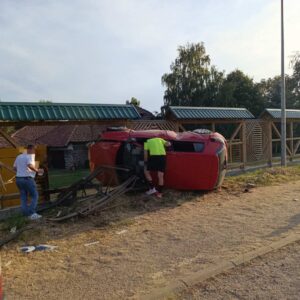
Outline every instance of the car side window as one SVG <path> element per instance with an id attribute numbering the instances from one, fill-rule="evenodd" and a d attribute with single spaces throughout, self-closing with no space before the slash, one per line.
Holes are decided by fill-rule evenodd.
<path id="1" fill-rule="evenodd" d="M 203 152 L 205 147 L 204 143 L 198 142 L 196 143 L 192 142 L 176 141 L 172 141 L 172 150 L 175 152 L 192 152 L 199 153 Z"/>
<path id="2" fill-rule="evenodd" d="M 193 143 L 194 145 L 195 152 L 203 152 L 204 150 L 204 143 Z"/>

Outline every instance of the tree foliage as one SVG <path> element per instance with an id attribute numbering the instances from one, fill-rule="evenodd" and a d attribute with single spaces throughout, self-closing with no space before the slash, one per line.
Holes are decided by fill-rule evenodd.
<path id="1" fill-rule="evenodd" d="M 44 99 L 40 99 L 38 102 L 42 104 L 49 104 L 53 102 L 50 100 Z"/>
<path id="2" fill-rule="evenodd" d="M 138 98 L 133 97 L 132 96 L 130 100 L 126 100 L 126 104 L 131 104 L 136 106 L 140 106 L 140 100 L 136 99 Z"/>
<path id="3" fill-rule="evenodd" d="M 171 65 L 171 72 L 167 73 L 162 76 L 162 83 L 166 88 L 164 97 L 165 105 L 178 105 L 185 106 L 196 105 L 211 106 L 215 105 L 221 84 L 223 80 L 223 72 L 219 72 L 215 67 L 211 65 L 210 57 L 207 54 L 203 43 L 198 44 L 188 44 L 185 46 L 180 46 L 178 49 L 178 56 Z"/>
<path id="4" fill-rule="evenodd" d="M 197 43 L 178 47 L 178 56 L 170 67 L 170 73 L 167 73 L 162 76 L 162 84 L 166 87 L 164 95 L 164 104 L 178 106 L 203 106 L 236 107 L 244 107 L 250 110 L 254 114 L 258 116 L 264 108 L 279 108 L 281 100 L 281 81 L 280 76 L 261 80 L 260 82 L 256 82 L 250 77 L 238 69 L 226 75 L 224 71 L 219 71 L 211 62 L 203 43 Z M 287 108 L 300 108 L 300 54 L 296 53 L 291 60 L 291 66 L 293 70 L 292 75 L 286 75 L 286 92 Z"/>
<path id="5" fill-rule="evenodd" d="M 245 107 L 250 109 L 253 114 L 257 115 L 262 111 L 264 107 L 263 100 L 261 96 L 259 86 L 255 83 L 254 83 L 253 79 L 246 75 L 240 70 L 235 70 L 227 75 L 221 87 L 219 97 L 218 106 L 233 107 Z"/>

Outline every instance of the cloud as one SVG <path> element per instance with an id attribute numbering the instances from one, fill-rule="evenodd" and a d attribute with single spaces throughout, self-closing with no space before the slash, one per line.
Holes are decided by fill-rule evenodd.
<path id="1" fill-rule="evenodd" d="M 272 0 L 261 1 L 255 0 L 202 1 L 198 0 L 94 0 L 52 1 L 28 0 L 24 1 L 2 0 L 0 4 L 0 41 L 0 99 L 15 101 L 50 99 L 54 101 L 93 102 L 108 102 L 121 103 L 133 96 L 142 100 L 142 105 L 151 110 L 158 110 L 163 102 L 163 88 L 161 84 L 162 73 L 168 72 L 170 63 L 175 59 L 177 47 L 186 43 L 204 41 L 214 64 L 227 71 L 240 68 L 258 80 L 263 77 L 272 76 L 280 72 L 279 57 L 280 53 L 279 26 L 279 4 Z M 289 0 L 286 5 L 287 56 L 300 47 L 297 37 L 300 28 L 300 22 L 297 15 L 300 5 L 296 0 Z"/>

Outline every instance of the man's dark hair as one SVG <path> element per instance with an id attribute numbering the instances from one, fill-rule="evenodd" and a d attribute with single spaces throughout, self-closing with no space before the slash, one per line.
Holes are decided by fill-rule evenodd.
<path id="1" fill-rule="evenodd" d="M 27 145 L 26 149 L 29 150 L 35 149 L 35 146 L 31 144 L 30 144 L 28 145 Z"/>

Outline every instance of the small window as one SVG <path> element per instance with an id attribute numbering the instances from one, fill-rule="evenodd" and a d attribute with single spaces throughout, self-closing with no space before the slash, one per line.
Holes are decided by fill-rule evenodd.
<path id="1" fill-rule="evenodd" d="M 195 152 L 203 152 L 204 148 L 204 143 L 193 143 L 194 145 Z"/>
<path id="2" fill-rule="evenodd" d="M 195 152 L 199 153 L 204 151 L 204 143 L 183 142 L 179 141 L 173 141 L 172 144 L 173 151 L 178 152 Z"/>

